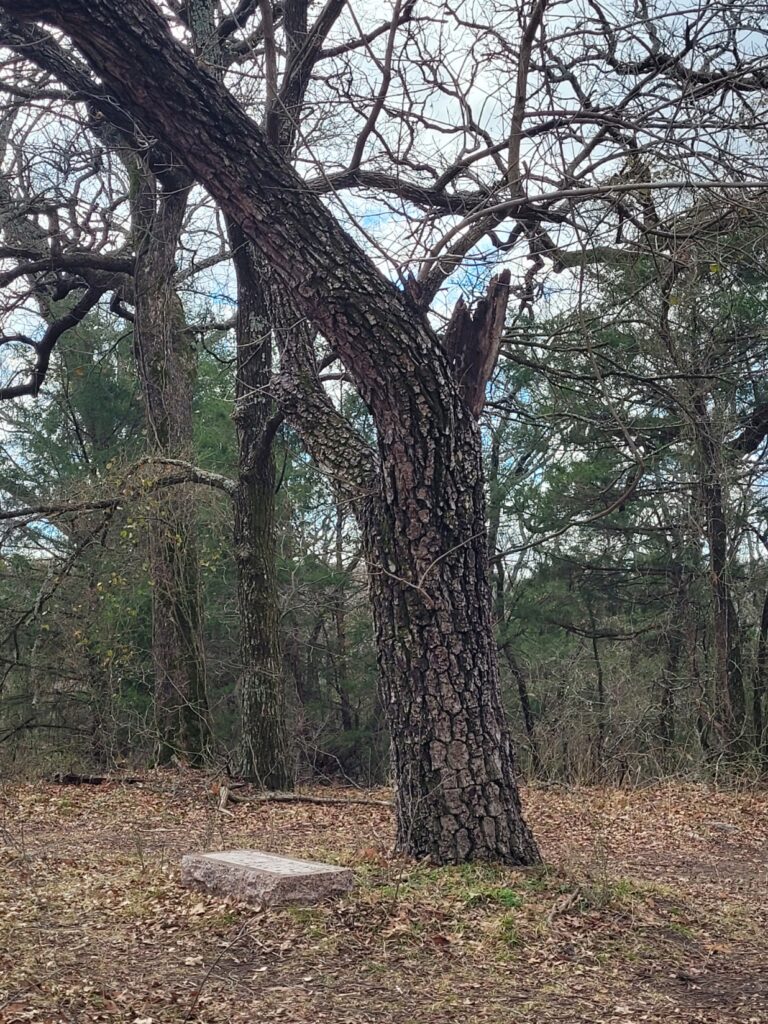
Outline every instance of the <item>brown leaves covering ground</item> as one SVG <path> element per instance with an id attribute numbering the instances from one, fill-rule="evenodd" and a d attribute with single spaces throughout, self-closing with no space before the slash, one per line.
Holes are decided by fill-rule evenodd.
<path id="1" fill-rule="evenodd" d="M 393 825 L 387 808 L 296 804 L 240 804 L 223 816 L 202 781 L 183 774 L 156 774 L 142 786 L 63 787 L 45 784 L 6 785 L 0 792 L 0 1020 L 3 1024 L 127 1022 L 131 1024 L 316 1024 L 549 1024 L 618 1024 L 684 1022 L 763 1024 L 768 1020 L 768 793 L 721 793 L 702 786 L 670 785 L 638 790 L 529 790 L 526 803 L 549 867 L 538 872 L 476 866 L 439 870 L 389 857 Z M 179 857 L 187 850 L 248 847 L 354 865 L 361 883 L 349 898 L 315 907 L 268 910 L 241 905 L 179 887 Z"/>

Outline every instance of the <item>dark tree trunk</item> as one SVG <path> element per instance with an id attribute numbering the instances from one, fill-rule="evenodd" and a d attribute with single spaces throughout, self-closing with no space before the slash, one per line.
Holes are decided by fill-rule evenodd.
<path id="1" fill-rule="evenodd" d="M 159 457 L 188 459 L 192 453 L 192 404 L 197 365 L 174 282 L 176 252 L 186 210 L 189 182 L 171 173 L 163 187 L 138 157 L 130 163 L 134 188 L 133 207 L 137 249 L 135 280 L 135 357 L 144 400 L 149 450 Z M 210 744 L 200 601 L 195 507 L 191 489 L 177 486 L 157 494 L 148 505 L 148 540 L 149 570 L 152 589 L 152 648 L 158 757 L 161 764 L 176 753 L 199 765 Z"/>
<path id="2" fill-rule="evenodd" d="M 752 720 L 754 743 L 755 749 L 763 759 L 768 760 L 768 732 L 765 719 L 765 702 L 768 691 L 768 591 L 763 600 L 753 684 L 752 707 Z"/>
<path id="3" fill-rule="evenodd" d="M 230 241 L 234 255 L 238 289 L 236 406 L 239 466 L 238 485 L 234 499 L 234 542 L 238 590 L 241 670 L 237 690 L 242 730 L 237 769 L 246 778 L 270 789 L 286 790 L 293 788 L 294 776 L 286 719 L 286 700 L 279 636 L 279 617 L 276 568 L 275 507 L 275 474 L 271 435 L 267 428 L 275 407 L 267 392 L 271 373 L 271 330 L 266 314 L 260 275 L 251 249 L 236 226 L 230 225 Z"/>
<path id="4" fill-rule="evenodd" d="M 512 677 L 515 682 L 523 720 L 531 756 L 533 770 L 536 775 L 541 774 L 542 767 L 536 732 L 536 725 L 531 704 L 529 691 L 525 674 L 517 661 L 509 643 L 503 645 L 503 652 Z"/>
<path id="5" fill-rule="evenodd" d="M 698 396 L 695 401 L 702 466 L 701 490 L 709 554 L 712 603 L 712 633 L 713 649 L 715 720 L 724 752 L 738 753 L 744 749 L 746 718 L 746 704 L 741 659 L 740 630 L 737 612 L 731 595 L 729 565 L 728 534 L 720 469 L 719 451 L 712 433 L 710 419 L 703 397 Z"/>
<path id="6" fill-rule="evenodd" d="M 340 459 L 354 484 L 351 489 L 367 562 L 379 667 L 380 695 L 391 737 L 393 766 L 397 787 L 397 839 L 399 847 L 413 856 L 428 856 L 440 864 L 478 859 L 530 864 L 539 858 L 535 842 L 522 816 L 507 725 L 502 708 L 488 563 L 484 489 L 479 428 L 448 377 L 443 382 L 443 396 L 427 396 L 411 414 L 405 433 L 391 408 L 378 417 L 378 458 L 368 463 L 343 422 L 326 416 L 322 389 L 288 391 L 284 405 L 301 430 L 312 415 L 325 415 L 328 434 L 315 455 L 332 467 Z M 311 356 L 311 337 L 308 329 L 288 331 L 298 317 L 285 292 L 271 288 L 271 324 L 293 347 L 282 354 L 302 383 L 318 373 Z"/>
<path id="7" fill-rule="evenodd" d="M 592 653 L 595 666 L 595 687 L 594 698 L 592 702 L 596 712 L 596 738 L 593 759 L 593 770 L 596 777 L 605 771 L 605 745 L 607 730 L 607 713 L 608 709 L 606 695 L 604 673 L 597 634 L 597 625 L 593 607 L 589 602 L 587 606 L 590 623 Z"/>
<path id="8" fill-rule="evenodd" d="M 507 625 L 506 602 L 505 567 L 503 557 L 497 557 L 498 537 L 501 519 L 502 495 L 499 478 L 501 443 L 504 423 L 493 434 L 490 457 L 488 524 L 488 556 L 495 560 L 495 615 L 497 626 L 502 632 L 501 648 L 517 690 L 525 730 L 531 755 L 532 766 L 535 774 L 539 774 L 542 768 L 534 720 L 526 678 L 513 652 L 511 640 L 502 637 Z"/>
<path id="9" fill-rule="evenodd" d="M 335 547 L 334 553 L 336 578 L 334 590 L 333 611 L 335 631 L 333 651 L 335 686 L 339 701 L 339 707 L 342 730 L 349 731 L 356 727 L 348 687 L 348 651 L 343 550 L 344 513 L 339 501 L 336 502 Z"/>
<path id="10" fill-rule="evenodd" d="M 539 860 L 536 845 L 522 818 L 508 730 L 502 712 L 487 565 L 485 515 L 479 432 L 444 351 L 419 307 L 387 281 L 229 96 L 177 43 L 157 10 L 145 0 L 125 0 L 118 7 L 104 0 L 12 0 L 14 16 L 45 16 L 70 34 L 106 86 L 151 131 L 171 147 L 255 246 L 274 278 L 302 314 L 330 339 L 369 408 L 377 429 L 378 461 L 375 474 L 357 475 L 359 463 L 349 452 L 350 485 L 360 488 L 361 519 L 370 577 L 381 674 L 382 697 L 391 730 L 397 783 L 398 841 L 402 850 L 443 863 L 479 859 L 527 864 Z M 330 453 L 330 458 L 342 462 L 347 452 Z"/>

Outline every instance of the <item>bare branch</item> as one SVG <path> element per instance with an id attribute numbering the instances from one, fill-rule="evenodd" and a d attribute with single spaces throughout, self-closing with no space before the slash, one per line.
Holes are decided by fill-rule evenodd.
<path id="1" fill-rule="evenodd" d="M 67 331 L 78 325 L 85 317 L 89 311 L 95 307 L 103 293 L 98 289 L 90 287 L 72 310 L 49 325 L 42 339 L 28 342 L 35 352 L 35 362 L 24 383 L 8 385 L 0 389 L 0 401 L 27 395 L 37 395 L 45 379 L 53 350 L 60 337 Z"/>

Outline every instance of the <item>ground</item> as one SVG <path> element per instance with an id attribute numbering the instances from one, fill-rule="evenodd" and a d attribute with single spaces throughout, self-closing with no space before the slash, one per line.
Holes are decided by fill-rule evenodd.
<path id="1" fill-rule="evenodd" d="M 710 787 L 675 784 L 630 790 L 531 788 L 525 794 L 527 813 L 540 841 L 547 867 L 525 871 L 489 867 L 435 868 L 391 857 L 392 819 L 387 806 L 242 803 L 221 814 L 211 781 L 181 773 L 155 773 L 142 784 L 87 786 L 6 783 L 0 787 L 0 1020 L 4 1024 L 126 1022 L 137 1024 L 504 1024 L 765 1023 L 768 1019 L 768 796 L 765 791 L 722 792 Z M 179 887 L 179 858 L 184 851 L 250 847 L 354 866 L 360 882 L 351 896 L 312 908 L 270 909 L 240 905 Z"/>

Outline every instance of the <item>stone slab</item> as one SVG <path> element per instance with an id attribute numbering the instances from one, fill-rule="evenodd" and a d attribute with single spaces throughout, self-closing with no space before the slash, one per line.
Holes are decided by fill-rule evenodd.
<path id="1" fill-rule="evenodd" d="M 221 852 L 189 854 L 182 858 L 182 884 L 203 888 L 228 895 L 240 900 L 273 904 L 294 903 L 314 903 L 327 897 L 340 895 L 350 890 L 355 882 L 352 870 L 323 863 L 294 859 L 252 850 L 232 850 Z"/>

